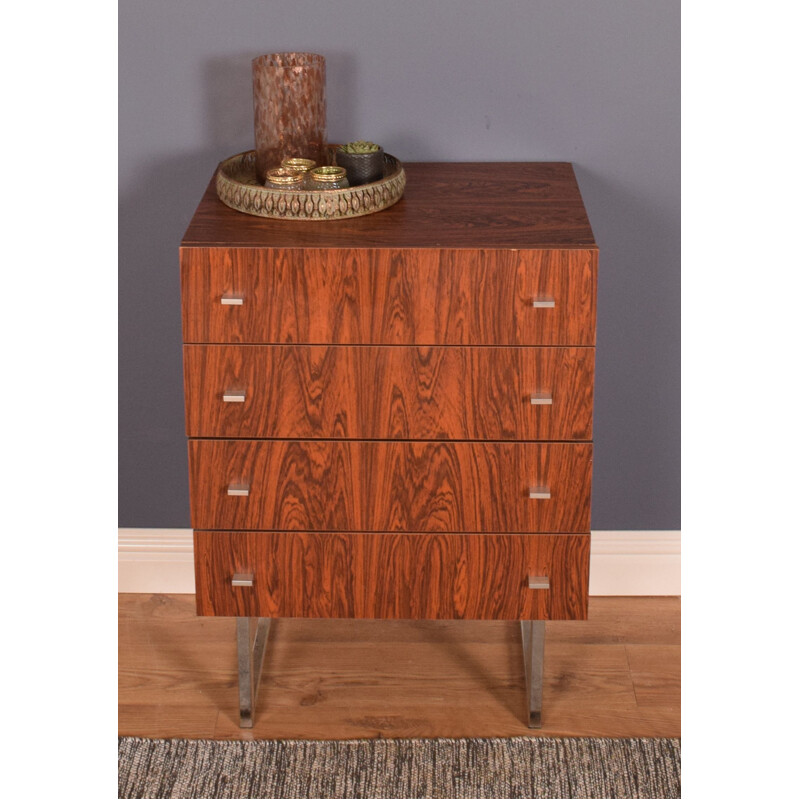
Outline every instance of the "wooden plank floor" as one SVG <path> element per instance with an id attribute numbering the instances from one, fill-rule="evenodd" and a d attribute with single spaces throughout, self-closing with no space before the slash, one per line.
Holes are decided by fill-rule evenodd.
<path id="1" fill-rule="evenodd" d="M 518 735 L 588 736 L 680 736 L 680 597 L 591 598 L 588 622 L 548 622 L 545 659 L 543 728 L 530 731 L 524 721 L 525 687 L 519 623 L 456 621 L 450 622 L 277 620 L 272 625 L 253 730 L 238 728 L 236 653 L 233 618 L 196 618 L 193 595 L 125 595 L 119 596 L 119 735 L 217 739 L 413 737 L 504 737 Z"/>

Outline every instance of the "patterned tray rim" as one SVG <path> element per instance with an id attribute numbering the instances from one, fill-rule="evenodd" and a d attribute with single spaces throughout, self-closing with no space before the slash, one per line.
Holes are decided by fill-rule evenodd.
<path id="1" fill-rule="evenodd" d="M 244 162 L 248 160 L 252 162 L 252 173 L 255 178 L 255 150 L 247 150 L 224 159 L 218 166 L 215 183 L 217 195 L 224 204 L 239 212 L 266 218 L 308 221 L 328 221 L 353 218 L 379 212 L 393 205 L 401 199 L 406 184 L 406 176 L 401 161 L 388 153 L 384 153 L 384 159 L 393 170 L 379 181 L 348 188 L 313 191 L 276 189 L 255 183 L 247 183 L 236 178 L 236 170 L 250 169 Z"/>

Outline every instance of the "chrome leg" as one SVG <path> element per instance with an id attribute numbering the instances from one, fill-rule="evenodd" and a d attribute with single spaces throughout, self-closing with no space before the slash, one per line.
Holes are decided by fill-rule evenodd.
<path id="1" fill-rule="evenodd" d="M 251 646 L 251 618 L 245 617 L 236 617 L 237 631 L 238 667 L 240 716 L 240 728 L 253 728 L 254 711 L 261 675 L 271 620 L 267 618 L 258 618 L 256 626 L 255 635 Z"/>
<path id="2" fill-rule="evenodd" d="M 545 630 L 545 621 L 522 620 L 521 624 L 523 651 L 527 692 L 527 712 L 528 728 L 540 728 L 542 724 L 541 720 L 543 676 L 543 665 Z"/>

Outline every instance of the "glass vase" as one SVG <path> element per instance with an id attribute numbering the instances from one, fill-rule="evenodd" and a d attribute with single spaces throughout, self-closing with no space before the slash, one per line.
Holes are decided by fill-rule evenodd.
<path id="1" fill-rule="evenodd" d="M 308 158 L 319 164 L 326 164 L 326 113 L 325 58 L 311 53 L 273 53 L 257 57 L 252 61 L 255 133 L 256 169 L 259 180 L 263 183 L 268 169 L 280 166 L 285 158 Z"/>

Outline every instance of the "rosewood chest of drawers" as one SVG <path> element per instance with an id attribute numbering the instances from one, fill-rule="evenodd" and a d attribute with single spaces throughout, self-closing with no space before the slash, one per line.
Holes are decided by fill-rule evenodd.
<path id="1" fill-rule="evenodd" d="M 400 203 L 378 214 L 342 221 L 271 220 L 239 214 L 220 203 L 211 182 L 181 243 L 185 395 L 198 614 L 238 617 L 242 725 L 252 725 L 253 698 L 271 617 L 522 620 L 531 725 L 539 723 L 544 620 L 585 619 L 588 593 L 597 250 L 571 165 L 566 163 L 406 164 L 406 192 Z M 260 620 L 250 641 L 251 618 Z"/>

